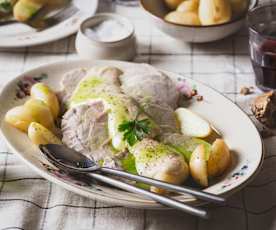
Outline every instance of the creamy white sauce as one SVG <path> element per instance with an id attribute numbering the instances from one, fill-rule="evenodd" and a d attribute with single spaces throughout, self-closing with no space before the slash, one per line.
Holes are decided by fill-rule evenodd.
<path id="1" fill-rule="evenodd" d="M 96 25 L 90 28 L 86 28 L 85 31 L 85 35 L 90 38 L 94 40 L 96 40 L 104 42 L 111 42 L 120 40 L 126 38 L 130 33 L 129 29 L 121 22 L 117 20 L 112 19 L 108 19 L 108 20 L 103 21 Z"/>

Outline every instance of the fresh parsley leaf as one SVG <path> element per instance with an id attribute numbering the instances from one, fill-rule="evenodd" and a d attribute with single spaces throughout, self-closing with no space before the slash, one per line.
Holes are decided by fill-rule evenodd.
<path id="1" fill-rule="evenodd" d="M 118 129 L 119 131 L 124 133 L 124 140 L 126 140 L 130 146 L 133 146 L 137 141 L 141 141 L 146 135 L 150 133 L 151 126 L 150 128 L 151 123 L 149 119 L 145 119 L 141 120 L 140 121 L 135 119 L 136 120 L 126 121 L 119 125 Z"/>

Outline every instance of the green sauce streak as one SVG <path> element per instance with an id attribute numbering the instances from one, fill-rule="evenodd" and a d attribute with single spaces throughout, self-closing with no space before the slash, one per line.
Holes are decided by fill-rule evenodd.
<path id="1" fill-rule="evenodd" d="M 129 153 L 126 157 L 121 160 L 121 162 L 123 170 L 133 174 L 138 174 L 135 164 L 135 158 L 133 154 Z"/>
<path id="2" fill-rule="evenodd" d="M 136 161 L 139 161 L 139 163 L 146 164 L 150 162 L 151 161 L 155 161 L 161 157 L 168 154 L 168 152 L 172 152 L 171 151 L 170 147 L 164 144 L 160 143 L 157 144 L 159 145 L 149 146 L 144 146 L 144 147 L 138 155 L 137 157 L 136 155 Z M 175 152 L 177 151 L 172 151 Z"/>
<path id="3" fill-rule="evenodd" d="M 118 130 L 119 125 L 125 121 L 130 119 L 128 110 L 125 104 L 125 100 L 122 100 L 122 95 L 120 94 L 112 93 L 108 91 L 109 85 L 100 77 L 94 76 L 90 76 L 92 77 L 88 77 L 82 81 L 80 83 L 70 99 L 69 107 L 73 107 L 79 104 L 95 99 L 95 100 L 99 99 L 103 101 L 107 110 L 109 110 L 109 124 L 116 126 L 109 129 L 114 131 L 109 133 L 111 138 L 113 138 L 115 134 L 114 133 L 122 135 Z"/>
<path id="4" fill-rule="evenodd" d="M 196 138 L 192 138 L 180 145 L 174 145 L 170 144 L 169 146 L 172 148 L 178 153 L 183 155 L 187 163 L 188 161 L 189 163 L 192 153 L 198 145 L 202 144 L 204 146 L 206 154 L 206 161 L 207 159 L 208 161 L 211 150 L 211 144 L 203 140 Z"/>

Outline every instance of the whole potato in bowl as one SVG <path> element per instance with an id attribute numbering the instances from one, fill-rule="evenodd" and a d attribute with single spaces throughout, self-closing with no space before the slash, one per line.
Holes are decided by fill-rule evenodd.
<path id="1" fill-rule="evenodd" d="M 251 9 L 256 6 L 258 0 L 249 0 L 248 7 L 246 7 L 245 13 L 237 17 L 232 18 L 230 21 L 224 23 L 212 25 L 185 25 L 165 20 L 165 16 L 171 11 L 166 5 L 164 1 L 160 0 L 140 0 L 141 5 L 148 15 L 150 20 L 155 27 L 159 29 L 166 34 L 177 40 L 184 42 L 202 43 L 216 41 L 222 39 L 235 33 L 244 26 L 246 17 L 246 13 L 248 9 Z"/>
<path id="2" fill-rule="evenodd" d="M 199 0 L 186 0 L 180 4 L 177 8 L 177 11 L 182 12 L 192 12 L 197 13 L 199 6 Z"/>
<path id="3" fill-rule="evenodd" d="M 182 1 L 183 3 L 183 0 L 164 0 L 168 8 L 172 9 L 170 10 L 175 10 Z"/>
<path id="4" fill-rule="evenodd" d="M 203 25 L 214 25 L 223 23 L 228 22 L 231 20 L 232 12 L 231 6 L 229 0 L 204 0 L 199 2 L 199 17 L 202 24 Z"/>
<path id="5" fill-rule="evenodd" d="M 171 12 L 165 16 L 165 20 L 173 23 L 185 25 L 200 25 L 200 21 L 198 15 L 196 13 L 192 12 L 184 12 L 175 11 Z"/>

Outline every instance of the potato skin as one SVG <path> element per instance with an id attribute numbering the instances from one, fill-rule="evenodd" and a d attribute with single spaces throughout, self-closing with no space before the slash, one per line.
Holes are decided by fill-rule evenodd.
<path id="1" fill-rule="evenodd" d="M 16 20 L 23 22 L 25 22 L 27 21 L 43 7 L 43 5 L 45 5 L 47 1 L 45 0 L 19 0 L 15 5 L 13 9 L 13 14 Z"/>
<path id="2" fill-rule="evenodd" d="M 225 140 L 219 139 L 218 139 L 213 143 L 212 148 L 207 164 L 208 176 L 210 177 L 214 177 L 219 176 L 225 172 L 225 171 L 229 166 L 231 162 L 231 155 L 228 147 L 224 141 Z"/>
<path id="3" fill-rule="evenodd" d="M 24 132 L 27 132 L 29 124 L 34 121 L 34 119 L 30 111 L 27 109 L 22 105 L 23 106 L 18 106 L 13 108 L 6 113 L 4 120 L 11 125 L 20 130 Z"/>
<path id="4" fill-rule="evenodd" d="M 207 188 L 208 184 L 207 163 L 205 150 L 204 145 L 199 145 L 194 151 L 191 156 L 191 158 L 189 164 L 190 168 L 190 172 L 194 180 L 200 185 Z"/>
<path id="5" fill-rule="evenodd" d="M 198 15 L 196 13 L 192 12 L 184 12 L 174 11 L 169 13 L 165 16 L 165 20 L 169 22 L 175 23 L 183 25 L 200 25 L 200 21 Z"/>
<path id="6" fill-rule="evenodd" d="M 28 110 L 29 110 L 35 122 L 39 123 L 45 127 L 51 130 L 55 130 L 55 128 L 53 116 L 49 108 L 43 101 L 30 98 L 24 105 L 24 107 Z"/>
<path id="7" fill-rule="evenodd" d="M 49 130 L 40 124 L 35 122 L 33 122 L 29 125 L 28 130 L 28 136 L 32 142 L 32 143 L 36 145 L 45 144 L 62 144 L 61 140 L 57 137 Z"/>
<path id="8" fill-rule="evenodd" d="M 182 1 L 183 3 L 183 0 L 164 0 L 164 1 L 168 8 L 172 9 L 170 10 L 175 10 Z"/>
<path id="9" fill-rule="evenodd" d="M 196 13 L 198 12 L 199 4 L 199 0 L 188 0 L 184 1 L 177 7 L 177 11 L 182 12 L 192 12 Z"/>
<path id="10" fill-rule="evenodd" d="M 232 13 L 231 6 L 229 0 L 204 0 L 199 2 L 199 17 L 202 25 L 213 25 L 227 22 L 231 20 Z"/>
<path id="11" fill-rule="evenodd" d="M 179 160 L 179 164 L 174 167 L 171 168 L 166 172 L 165 173 L 161 171 L 161 172 L 156 174 L 154 177 L 154 179 L 155 179 L 169 183 L 178 185 L 183 183 L 189 176 L 189 168 L 183 157 L 183 160 Z M 150 190 L 153 192 L 160 194 L 166 194 L 169 192 L 164 189 L 152 186 L 151 185 Z"/>
<path id="12" fill-rule="evenodd" d="M 33 85 L 30 92 L 32 98 L 42 100 L 50 109 L 55 120 L 57 118 L 60 112 L 60 108 L 58 99 L 56 95 L 48 86 L 43 83 L 37 83 Z"/>

